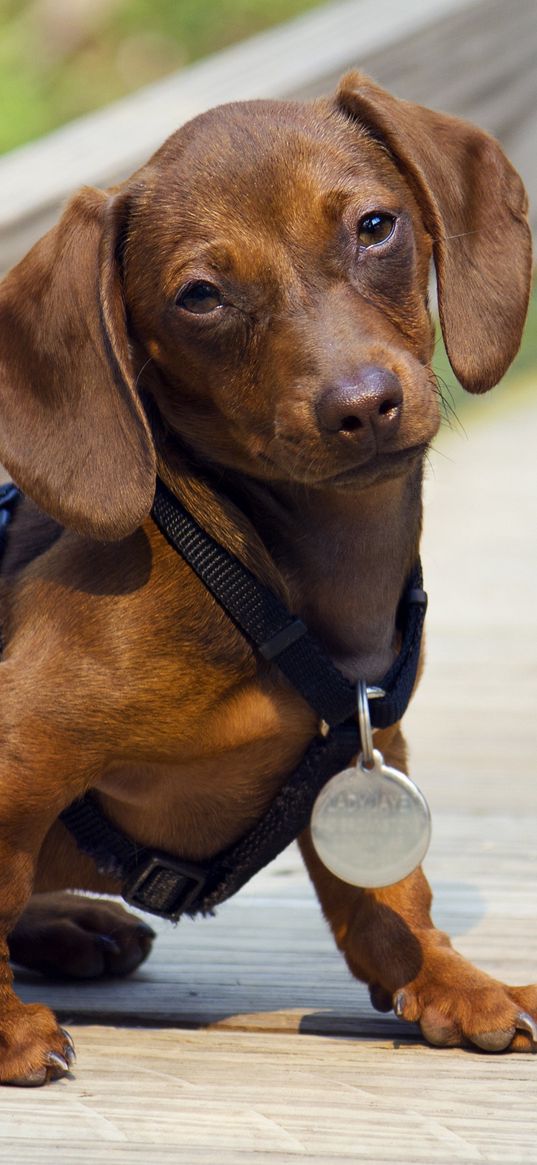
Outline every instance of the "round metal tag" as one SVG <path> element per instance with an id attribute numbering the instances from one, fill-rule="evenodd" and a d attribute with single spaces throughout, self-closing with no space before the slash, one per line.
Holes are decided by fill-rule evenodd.
<path id="1" fill-rule="evenodd" d="M 353 885 L 365 888 L 380 888 L 400 881 L 419 866 L 428 848 L 431 832 L 431 820 L 427 802 L 418 788 L 406 775 L 384 764 L 382 754 L 373 749 L 373 767 L 361 768 L 360 759 L 356 767 L 347 769 L 330 779 L 316 799 L 311 820 L 311 835 L 317 853 L 324 865 L 339 878 Z"/>

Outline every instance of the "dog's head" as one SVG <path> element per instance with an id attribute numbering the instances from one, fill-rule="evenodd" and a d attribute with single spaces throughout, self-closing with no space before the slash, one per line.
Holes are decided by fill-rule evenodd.
<path id="1" fill-rule="evenodd" d="M 221 107 L 196 119 L 170 138 L 145 167 L 112 193 L 84 190 L 69 204 L 61 221 L 6 278 L 0 290 L 0 457 L 20 486 L 45 510 L 64 524 L 99 538 L 121 538 L 138 526 L 151 508 L 155 479 L 155 443 L 139 395 L 142 386 L 167 429 L 200 460 L 271 480 L 298 481 L 320 488 L 355 489 L 404 470 L 422 454 L 438 425 L 437 398 L 430 369 L 433 335 L 427 305 L 430 258 L 435 260 L 442 331 L 453 370 L 468 391 L 483 392 L 498 381 L 517 352 L 526 312 L 530 280 L 530 243 L 523 186 L 495 141 L 468 124 L 397 100 L 357 73 L 343 80 L 336 98 L 310 104 L 258 102 Z"/>

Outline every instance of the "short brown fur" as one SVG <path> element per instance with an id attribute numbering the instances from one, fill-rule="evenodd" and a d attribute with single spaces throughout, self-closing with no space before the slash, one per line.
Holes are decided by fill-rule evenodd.
<path id="1" fill-rule="evenodd" d="M 259 102 L 220 107 L 180 129 L 134 177 L 112 191 L 84 190 L 72 200 L 59 223 L 6 278 L 0 290 L 0 456 L 28 498 L 17 513 L 5 561 L 0 713 L 0 1081 L 38 1084 L 67 1070 L 70 1043 L 47 1007 L 23 1006 L 13 992 L 7 951 L 28 966 L 80 976 L 131 970 L 148 953 L 152 933 L 117 908 L 56 893 L 70 888 L 118 892 L 76 848 L 57 817 L 72 800 L 92 787 L 110 816 L 139 841 L 194 859 L 208 858 L 238 838 L 258 819 L 317 731 L 314 713 L 273 668 L 260 662 L 202 585 L 169 547 L 149 518 L 157 471 L 206 527 L 304 618 L 348 677 L 378 680 L 397 653 L 396 609 L 420 539 L 422 464 L 439 422 L 438 396 L 430 362 L 435 337 L 426 301 L 431 254 L 436 262 L 442 327 L 453 368 L 468 391 L 482 392 L 498 381 L 517 351 L 527 306 L 531 260 L 525 196 L 520 180 L 493 139 L 465 123 L 398 101 L 357 73 L 344 78 L 337 97 L 309 104 Z M 382 891 L 364 891 L 339 882 L 318 861 L 307 833 L 300 844 L 322 906 L 352 973 L 369 984 L 375 1006 L 418 1020 L 431 1043 L 529 1048 L 528 1015 L 537 1017 L 537 988 L 505 988 L 465 962 L 431 923 L 429 887 L 421 871 Z M 397 724 L 377 738 L 388 761 L 405 768 L 407 754 Z M 357 234 L 375 211 L 394 224 L 390 237 L 358 246 Z M 215 285 L 221 300 L 205 314 L 184 305 L 189 287 Z M 117 940 L 103 952 L 112 928 Z"/>

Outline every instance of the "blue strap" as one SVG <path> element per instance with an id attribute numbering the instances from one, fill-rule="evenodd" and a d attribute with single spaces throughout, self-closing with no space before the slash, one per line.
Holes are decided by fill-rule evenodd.
<path id="1" fill-rule="evenodd" d="M 9 482 L 0 487 L 0 565 L 6 548 L 8 530 L 14 514 L 17 505 L 22 495 L 20 490 L 13 483 Z"/>

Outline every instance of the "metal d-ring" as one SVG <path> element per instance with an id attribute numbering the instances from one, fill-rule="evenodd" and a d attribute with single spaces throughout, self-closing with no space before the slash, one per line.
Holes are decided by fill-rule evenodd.
<path id="1" fill-rule="evenodd" d="M 371 769 L 375 762 L 373 747 L 373 737 L 369 709 L 369 699 L 382 697 L 386 694 L 383 689 L 376 687 L 368 687 L 365 681 L 357 681 L 357 697 L 358 717 L 361 745 L 361 754 L 360 763 L 363 768 Z"/>

